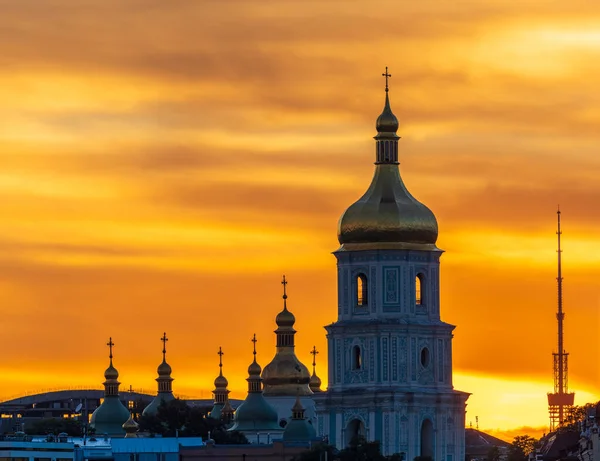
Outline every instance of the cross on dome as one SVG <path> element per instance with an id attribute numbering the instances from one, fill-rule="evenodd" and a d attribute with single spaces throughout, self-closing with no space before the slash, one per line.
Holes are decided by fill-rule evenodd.
<path id="1" fill-rule="evenodd" d="M 253 342 L 253 355 L 256 356 L 256 343 L 258 340 L 256 338 L 256 334 L 254 334 L 252 340 L 251 338 L 251 342 Z"/>
<path id="2" fill-rule="evenodd" d="M 161 340 L 163 343 L 163 359 L 165 358 L 166 350 L 166 343 L 168 340 L 167 335 L 166 337 L 166 332 L 164 332 L 163 337 L 162 336 Z"/>
<path id="3" fill-rule="evenodd" d="M 388 80 L 392 75 L 388 73 L 388 68 L 386 65 L 385 71 L 386 72 L 381 75 L 385 77 L 386 86 L 385 87 L 385 91 L 387 92 L 389 91 Z"/>
<path id="4" fill-rule="evenodd" d="M 318 350 L 317 352 L 316 346 L 313 346 L 313 348 L 310 353 L 313 355 L 313 367 L 317 366 L 316 365 L 316 356 L 319 352 Z"/>
<path id="5" fill-rule="evenodd" d="M 225 354 L 222 351 L 221 345 L 219 348 L 219 352 L 216 354 L 218 354 L 220 358 L 219 359 L 219 366 L 222 370 L 222 356 Z"/>
<path id="6" fill-rule="evenodd" d="M 105 345 L 109 346 L 109 357 L 112 361 L 113 356 L 112 351 L 113 345 L 114 347 L 114 342 L 112 341 L 112 337 L 109 337 L 109 342 Z"/>

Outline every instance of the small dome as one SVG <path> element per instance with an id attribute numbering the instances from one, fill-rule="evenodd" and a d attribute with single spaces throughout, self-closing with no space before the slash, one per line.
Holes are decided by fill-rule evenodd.
<path id="1" fill-rule="evenodd" d="M 399 127 L 399 123 L 397 117 L 393 113 L 390 106 L 388 94 L 386 89 L 386 96 L 385 105 L 383 111 L 377 119 L 376 124 L 376 128 L 379 133 L 396 133 Z"/>
<path id="2" fill-rule="evenodd" d="M 221 374 L 214 380 L 214 384 L 215 388 L 226 388 L 228 385 L 228 380 Z"/>
<path id="3" fill-rule="evenodd" d="M 250 365 L 248 368 L 248 372 L 249 376 L 253 376 L 260 375 L 262 370 L 259 364 L 258 364 L 255 359 Z"/>
<path id="4" fill-rule="evenodd" d="M 295 316 L 288 310 L 284 307 L 283 311 L 280 312 L 276 317 L 276 324 L 280 327 L 292 327 L 295 323 Z"/>
<path id="5" fill-rule="evenodd" d="M 135 422 L 131 414 L 129 418 L 122 426 L 126 433 L 125 438 L 133 438 L 137 437 L 137 432 L 139 428 L 139 426 L 137 422 Z"/>
<path id="6" fill-rule="evenodd" d="M 321 383 L 322 385 L 321 379 L 315 374 L 317 373 L 313 373 L 310 379 L 309 385 L 310 389 L 314 392 L 320 392 L 321 390 Z"/>
<path id="7" fill-rule="evenodd" d="M 104 375 L 106 380 L 114 380 L 118 379 L 119 374 L 116 368 L 112 365 L 112 361 L 111 361 L 110 365 L 105 371 Z"/>
<path id="8" fill-rule="evenodd" d="M 159 376 L 163 376 L 170 375 L 172 371 L 172 370 L 169 364 L 164 360 L 163 361 L 158 367 L 157 370 Z"/>

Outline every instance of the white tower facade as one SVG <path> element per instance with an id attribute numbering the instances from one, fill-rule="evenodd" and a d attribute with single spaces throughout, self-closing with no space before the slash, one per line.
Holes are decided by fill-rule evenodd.
<path id="1" fill-rule="evenodd" d="M 404 453 L 404 459 L 411 461 L 417 456 L 446 461 L 462 461 L 464 457 L 464 428 L 467 393 L 454 390 L 452 382 L 452 339 L 454 327 L 440 319 L 439 272 L 441 250 L 435 245 L 438 232 L 436 219 L 432 212 L 409 193 L 400 176 L 398 158 L 398 122 L 390 107 L 386 72 L 386 98 L 384 110 L 377 120 L 375 175 L 367 192 L 343 214 L 339 222 L 338 237 L 341 247 L 336 251 L 338 279 L 338 319 L 326 327 L 328 342 L 328 390 L 313 396 L 316 403 L 318 432 L 339 448 L 346 447 L 355 436 L 380 441 L 383 454 Z"/>

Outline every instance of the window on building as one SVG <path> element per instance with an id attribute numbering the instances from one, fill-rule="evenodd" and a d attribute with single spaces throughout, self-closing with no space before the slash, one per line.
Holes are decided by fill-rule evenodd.
<path id="1" fill-rule="evenodd" d="M 422 367 L 424 368 L 428 368 L 430 361 L 430 352 L 428 348 L 424 347 L 421 351 L 421 355 L 420 359 Z"/>
<path id="2" fill-rule="evenodd" d="M 423 301 L 423 295 L 424 281 L 423 274 L 418 274 L 415 279 L 415 289 L 416 297 L 415 297 L 417 306 L 418 305 L 420 305 L 424 304 Z"/>
<path id="3" fill-rule="evenodd" d="M 355 345 L 352 350 L 352 369 L 355 370 L 360 370 L 362 367 L 362 359 L 361 350 L 360 346 L 356 345 Z"/>
<path id="4" fill-rule="evenodd" d="M 368 287 L 367 278 L 365 274 L 359 274 L 356 281 L 357 283 L 357 306 L 366 306 L 368 302 Z"/>

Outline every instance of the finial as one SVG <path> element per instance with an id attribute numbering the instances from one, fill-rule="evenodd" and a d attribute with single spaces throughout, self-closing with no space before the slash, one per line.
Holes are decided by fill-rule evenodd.
<path id="1" fill-rule="evenodd" d="M 219 360 L 220 374 L 222 377 L 222 356 L 225 354 L 222 351 L 221 345 L 219 348 L 219 352 L 217 353 L 219 356 Z"/>
<path id="2" fill-rule="evenodd" d="M 313 373 L 315 373 L 316 361 L 316 356 L 319 352 L 317 351 L 316 346 L 313 346 L 313 348 L 310 353 L 313 355 L 313 363 L 312 361 L 313 369 Z"/>
<path id="3" fill-rule="evenodd" d="M 112 362 L 113 356 L 112 349 L 114 345 L 113 340 L 112 342 L 112 337 L 109 337 L 109 342 L 105 345 L 109 346 L 109 358 L 112 365 Z"/>
<path id="4" fill-rule="evenodd" d="M 282 283 L 283 287 L 283 294 L 284 306 L 284 310 L 287 310 L 286 302 L 287 298 L 286 287 L 288 282 L 287 281 L 285 275 L 283 275 Z"/>
<path id="5" fill-rule="evenodd" d="M 256 359 L 256 344 L 257 340 L 256 338 L 256 334 L 254 334 L 252 339 L 251 342 L 253 342 L 253 354 Z"/>
<path id="6" fill-rule="evenodd" d="M 163 343 L 163 351 L 162 349 L 163 356 L 163 360 L 166 360 L 166 343 L 168 340 L 167 335 L 166 337 L 166 332 L 164 332 L 163 336 L 161 339 L 161 340 Z"/>
<path id="7" fill-rule="evenodd" d="M 386 65 L 385 71 L 386 72 L 381 75 L 385 77 L 385 80 L 386 84 L 385 89 L 386 93 L 389 91 L 388 80 L 392 75 L 388 73 L 388 68 Z"/>

